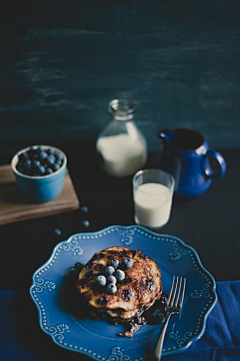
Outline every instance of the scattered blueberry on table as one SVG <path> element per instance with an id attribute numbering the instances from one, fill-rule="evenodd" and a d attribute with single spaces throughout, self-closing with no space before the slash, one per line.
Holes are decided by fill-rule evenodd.
<path id="1" fill-rule="evenodd" d="M 60 228 L 56 228 L 54 232 L 57 236 L 61 236 L 62 232 Z"/>
<path id="2" fill-rule="evenodd" d="M 80 211 L 83 213 L 88 213 L 88 207 L 85 205 L 84 205 L 80 207 Z"/>
<path id="3" fill-rule="evenodd" d="M 90 225 L 90 222 L 87 220 L 83 220 L 82 223 L 87 229 Z"/>
<path id="4" fill-rule="evenodd" d="M 47 148 L 39 146 L 37 147 L 32 147 L 28 150 L 20 154 L 18 158 L 18 162 L 16 166 L 17 170 L 21 173 L 30 176 L 45 176 L 53 173 L 60 169 L 63 164 L 63 157 L 61 153 L 55 149 L 51 147 Z"/>

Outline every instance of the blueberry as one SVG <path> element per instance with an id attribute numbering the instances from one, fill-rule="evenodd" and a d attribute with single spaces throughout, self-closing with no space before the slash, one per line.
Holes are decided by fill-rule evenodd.
<path id="1" fill-rule="evenodd" d="M 113 275 L 113 274 L 115 271 L 114 267 L 110 266 L 108 266 L 105 270 L 105 274 L 108 276 Z"/>
<path id="2" fill-rule="evenodd" d="M 150 279 L 146 279 L 145 282 L 145 283 L 147 287 L 150 292 L 153 292 L 155 286 L 155 282 L 154 281 Z"/>
<path id="3" fill-rule="evenodd" d="M 52 170 L 55 171 L 59 170 L 60 168 L 59 164 L 55 163 L 52 165 Z"/>
<path id="4" fill-rule="evenodd" d="M 90 222 L 87 220 L 83 220 L 82 223 L 87 229 L 90 225 Z"/>
<path id="5" fill-rule="evenodd" d="M 41 166 L 36 166 L 34 167 L 35 175 L 37 176 L 41 176 L 45 174 L 45 168 L 44 167 L 40 165 Z"/>
<path id="6" fill-rule="evenodd" d="M 61 167 L 63 163 L 63 161 L 56 161 L 56 165 L 57 164 Z"/>
<path id="7" fill-rule="evenodd" d="M 116 284 L 117 282 L 117 280 L 115 276 L 111 275 L 107 277 L 107 283 L 110 284 Z"/>
<path id="8" fill-rule="evenodd" d="M 74 277 L 76 276 L 77 278 L 78 273 L 79 273 L 77 269 L 75 267 L 71 267 L 69 270 L 69 275 L 70 275 Z"/>
<path id="9" fill-rule="evenodd" d="M 60 228 L 56 228 L 54 232 L 57 236 L 61 236 L 62 232 Z"/>
<path id="10" fill-rule="evenodd" d="M 129 302 L 133 294 L 132 293 L 131 289 L 124 289 L 121 294 L 122 299 L 126 302 Z"/>
<path id="11" fill-rule="evenodd" d="M 22 152 L 18 157 L 18 162 L 16 167 L 21 173 L 32 176 L 42 176 L 51 174 L 59 170 L 63 163 L 63 156 L 58 151 L 51 147 L 47 149 L 42 146 L 31 146 L 26 152 Z M 87 220 L 84 226 L 88 227 L 90 224 Z"/>
<path id="12" fill-rule="evenodd" d="M 117 271 L 116 269 L 115 276 L 116 277 L 118 281 L 122 281 L 125 277 L 125 274 L 122 270 L 118 269 Z"/>
<path id="13" fill-rule="evenodd" d="M 20 154 L 19 157 L 19 161 L 23 163 L 27 160 L 28 160 L 28 156 L 27 152 L 24 152 Z"/>
<path id="14" fill-rule="evenodd" d="M 62 163 L 63 159 L 63 158 L 62 154 L 61 154 L 57 152 L 55 155 L 56 159 L 57 164 L 58 163 Z"/>
<path id="15" fill-rule="evenodd" d="M 123 262 L 123 267 L 126 268 L 130 268 L 132 266 L 133 262 L 131 258 L 124 258 L 122 264 Z"/>
<path id="16" fill-rule="evenodd" d="M 88 207 L 86 206 L 81 206 L 80 209 L 81 212 L 84 213 L 88 213 Z"/>
<path id="17" fill-rule="evenodd" d="M 32 164 L 31 159 L 30 161 L 29 159 L 25 162 L 24 167 L 27 173 L 28 172 L 31 170 Z"/>
<path id="18" fill-rule="evenodd" d="M 43 147 L 41 146 L 40 146 L 36 148 L 36 153 L 40 154 L 40 153 L 44 151 Z"/>
<path id="19" fill-rule="evenodd" d="M 39 175 L 44 175 L 45 173 L 45 167 L 41 165 L 38 169 L 39 173 Z"/>
<path id="20" fill-rule="evenodd" d="M 97 284 L 101 286 L 105 286 L 106 284 L 106 277 L 103 275 L 99 275 L 98 277 L 97 275 L 96 282 Z"/>
<path id="21" fill-rule="evenodd" d="M 83 268 L 83 264 L 79 262 L 76 262 L 74 265 L 75 268 L 79 271 Z"/>
<path id="22" fill-rule="evenodd" d="M 38 156 L 39 160 L 43 161 L 48 158 L 48 155 L 44 150 L 40 152 Z"/>
<path id="23" fill-rule="evenodd" d="M 111 265 L 116 269 L 117 269 L 119 265 L 119 261 L 117 259 L 113 259 L 111 262 Z"/>
<path id="24" fill-rule="evenodd" d="M 38 169 L 41 165 L 41 163 L 37 160 L 33 160 L 32 165 L 35 170 Z"/>
<path id="25" fill-rule="evenodd" d="M 168 300 L 165 294 L 163 293 L 162 297 L 160 299 L 160 303 L 166 305 L 167 304 L 167 300 Z"/>
<path id="26" fill-rule="evenodd" d="M 50 147 L 47 151 L 48 154 L 50 155 L 54 155 L 55 154 L 55 150 L 54 149 Z"/>
<path id="27" fill-rule="evenodd" d="M 55 162 L 55 156 L 52 154 L 50 154 L 47 159 L 47 163 L 50 165 L 53 165 Z"/>
<path id="28" fill-rule="evenodd" d="M 29 159 L 34 160 L 36 157 L 36 151 L 32 146 L 28 151 L 27 153 L 29 158 Z"/>
<path id="29" fill-rule="evenodd" d="M 54 171 L 50 168 L 47 168 L 46 171 L 47 176 L 48 174 L 52 174 L 53 172 Z M 44 166 L 44 168 L 45 168 L 45 167 Z"/>
<path id="30" fill-rule="evenodd" d="M 110 283 L 107 287 L 107 291 L 109 294 L 113 294 L 116 293 L 117 289 L 117 286 L 116 285 L 111 283 L 111 285 Z"/>

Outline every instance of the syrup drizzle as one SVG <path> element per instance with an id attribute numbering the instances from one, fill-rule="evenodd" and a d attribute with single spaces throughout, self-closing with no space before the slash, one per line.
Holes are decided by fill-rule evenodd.
<path id="1" fill-rule="evenodd" d="M 167 303 L 167 299 L 165 293 L 162 293 L 161 298 L 160 298 L 148 309 L 144 311 L 143 312 L 139 311 L 139 314 L 130 321 L 129 324 L 124 325 L 125 329 L 125 331 L 118 334 L 119 336 L 128 337 L 132 337 L 135 332 L 141 327 L 145 325 L 145 324 L 154 325 L 159 324 L 164 322 L 167 313 L 166 309 Z"/>

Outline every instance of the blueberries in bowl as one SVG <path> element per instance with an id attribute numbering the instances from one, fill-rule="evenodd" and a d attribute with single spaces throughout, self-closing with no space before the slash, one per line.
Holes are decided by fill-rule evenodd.
<path id="1" fill-rule="evenodd" d="M 31 147 L 27 150 L 26 150 L 19 154 L 18 161 L 16 165 L 16 169 L 21 173 L 28 176 L 45 176 L 53 173 L 59 170 L 63 164 L 64 159 L 62 155 L 58 150 L 52 147 L 34 146 L 36 147 Z"/>
<path id="2" fill-rule="evenodd" d="M 49 145 L 35 145 L 21 150 L 14 155 L 11 161 L 11 168 L 16 178 L 19 189 L 27 199 L 34 203 L 38 203 L 47 202 L 56 198 L 60 193 L 63 187 L 67 165 L 67 156 L 59 149 Z"/>

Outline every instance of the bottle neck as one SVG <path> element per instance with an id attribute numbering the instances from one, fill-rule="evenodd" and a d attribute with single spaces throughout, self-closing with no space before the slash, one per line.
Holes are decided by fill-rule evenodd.
<path id="1" fill-rule="evenodd" d="M 112 118 L 114 120 L 126 122 L 133 119 L 134 117 L 134 112 L 135 108 L 133 104 L 129 101 L 127 100 L 123 100 L 115 99 L 111 101 L 108 106 L 108 112 Z"/>

